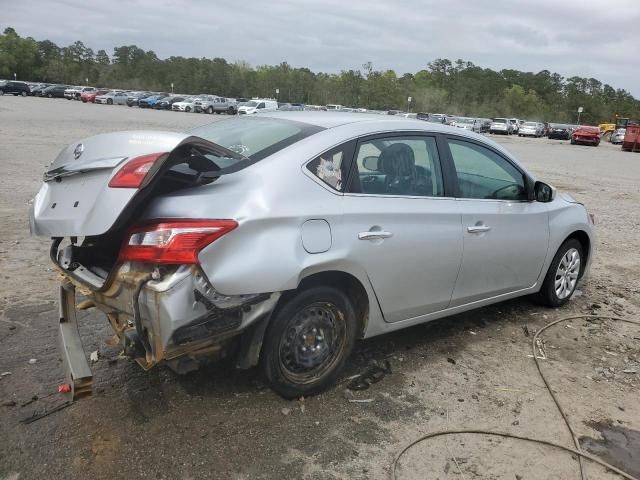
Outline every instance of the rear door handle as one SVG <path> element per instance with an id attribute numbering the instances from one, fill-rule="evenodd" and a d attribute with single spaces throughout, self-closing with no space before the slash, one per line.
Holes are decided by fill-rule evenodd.
<path id="1" fill-rule="evenodd" d="M 384 231 L 368 231 L 364 232 L 360 232 L 358 235 L 358 240 L 365 240 L 384 239 L 392 237 L 394 235 L 390 232 Z"/>
<path id="2" fill-rule="evenodd" d="M 481 225 L 474 225 L 476 226 L 471 226 L 467 227 L 468 234 L 469 233 L 479 233 L 486 232 L 491 230 L 491 226 Z"/>

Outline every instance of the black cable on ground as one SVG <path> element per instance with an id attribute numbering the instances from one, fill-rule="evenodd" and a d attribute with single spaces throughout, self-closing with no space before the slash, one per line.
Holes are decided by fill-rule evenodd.
<path id="1" fill-rule="evenodd" d="M 586 480 L 582 462 L 583 457 L 604 467 L 629 480 L 640 480 L 637 478 L 586 452 L 581 449 L 578 438 L 573 429 L 558 399 L 544 375 L 540 366 L 536 350 L 538 338 L 543 331 L 561 322 L 578 319 L 595 319 L 619 321 L 640 326 L 640 322 L 620 317 L 599 315 L 577 315 L 562 318 L 554 321 L 541 328 L 534 336 L 532 340 L 532 353 L 538 372 L 563 419 L 574 441 L 575 449 L 548 441 L 513 434 L 476 429 L 447 430 L 424 435 L 405 446 L 395 457 L 391 466 L 391 479 L 396 480 L 397 464 L 404 453 L 420 442 L 441 436 L 459 434 L 476 434 L 509 438 L 541 444 L 564 450 L 579 456 L 581 479 Z"/>

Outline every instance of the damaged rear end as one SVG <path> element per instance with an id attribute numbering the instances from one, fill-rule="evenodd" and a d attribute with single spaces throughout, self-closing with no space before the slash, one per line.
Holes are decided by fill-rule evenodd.
<path id="1" fill-rule="evenodd" d="M 140 221 L 147 206 L 157 197 L 214 183 L 223 175 L 237 170 L 251 161 L 215 143 L 186 134 L 167 132 L 119 132 L 92 137 L 64 149 L 45 173 L 43 186 L 35 198 L 30 217 L 31 233 L 52 238 L 51 258 L 63 275 L 60 291 L 60 340 L 63 359 L 73 399 L 91 392 L 91 373 L 81 343 L 76 320 L 76 290 L 88 297 L 82 308 L 94 306 L 105 313 L 126 354 L 147 369 L 164 362 L 179 372 L 193 370 L 204 359 L 226 356 L 234 351 L 238 335 L 271 313 L 279 294 L 262 293 L 227 296 L 216 291 L 200 266 L 198 256 L 200 251 L 225 235 L 231 235 L 240 224 L 231 218 L 162 218 Z"/>

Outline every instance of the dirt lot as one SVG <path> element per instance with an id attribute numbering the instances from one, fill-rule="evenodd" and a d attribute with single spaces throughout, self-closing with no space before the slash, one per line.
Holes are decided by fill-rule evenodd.
<path id="1" fill-rule="evenodd" d="M 333 479 L 386 478 L 395 454 L 408 442 L 426 433 L 455 428 L 481 428 L 510 432 L 573 446 L 571 439 L 529 355 L 531 335 L 548 322 L 567 315 L 598 313 L 640 319 L 640 157 L 604 143 L 596 149 L 543 139 L 497 138 L 534 172 L 587 204 L 598 223 L 597 255 L 590 278 L 582 284 L 575 300 L 560 310 L 546 310 L 524 298 L 360 343 L 343 378 L 365 370 L 372 361 L 389 360 L 393 372 L 364 392 L 346 391 L 346 380 L 328 393 L 301 401 L 284 401 L 266 388 L 257 371 L 236 371 L 224 363 L 179 378 L 164 367 L 146 373 L 129 360 L 117 359 L 119 351 L 104 344 L 111 334 L 104 317 L 91 311 L 82 315 L 81 331 L 87 352 L 98 350 L 102 356 L 94 366 L 95 396 L 27 425 L 20 421 L 61 404 L 55 387 L 63 380 L 56 348 L 56 274 L 48 263 L 48 241 L 29 237 L 27 217 L 30 200 L 39 188 L 44 168 L 66 143 L 100 132 L 131 129 L 182 129 L 225 118 L 68 102 L 64 100 L 0 97 L 0 212 L 3 232 L 0 236 L 0 374 L 0 479 L 70 478 L 235 479 Z M 609 322 L 576 320 L 550 328 L 544 335 L 547 357 L 542 366 L 585 447 L 640 478 L 640 328 Z M 398 479 L 495 478 L 522 479 L 579 479 L 578 462 L 566 453 L 533 443 L 460 434 L 417 444 L 400 460 Z M 587 465 L 590 478 L 619 478 L 592 464 Z"/>

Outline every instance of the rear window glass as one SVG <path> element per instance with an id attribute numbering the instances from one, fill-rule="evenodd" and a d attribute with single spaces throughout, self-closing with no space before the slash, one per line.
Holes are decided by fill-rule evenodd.
<path id="1" fill-rule="evenodd" d="M 322 127 L 288 120 L 269 118 L 242 118 L 222 121 L 196 128 L 187 132 L 224 147 L 252 161 L 260 160 L 280 150 L 322 130 Z"/>

